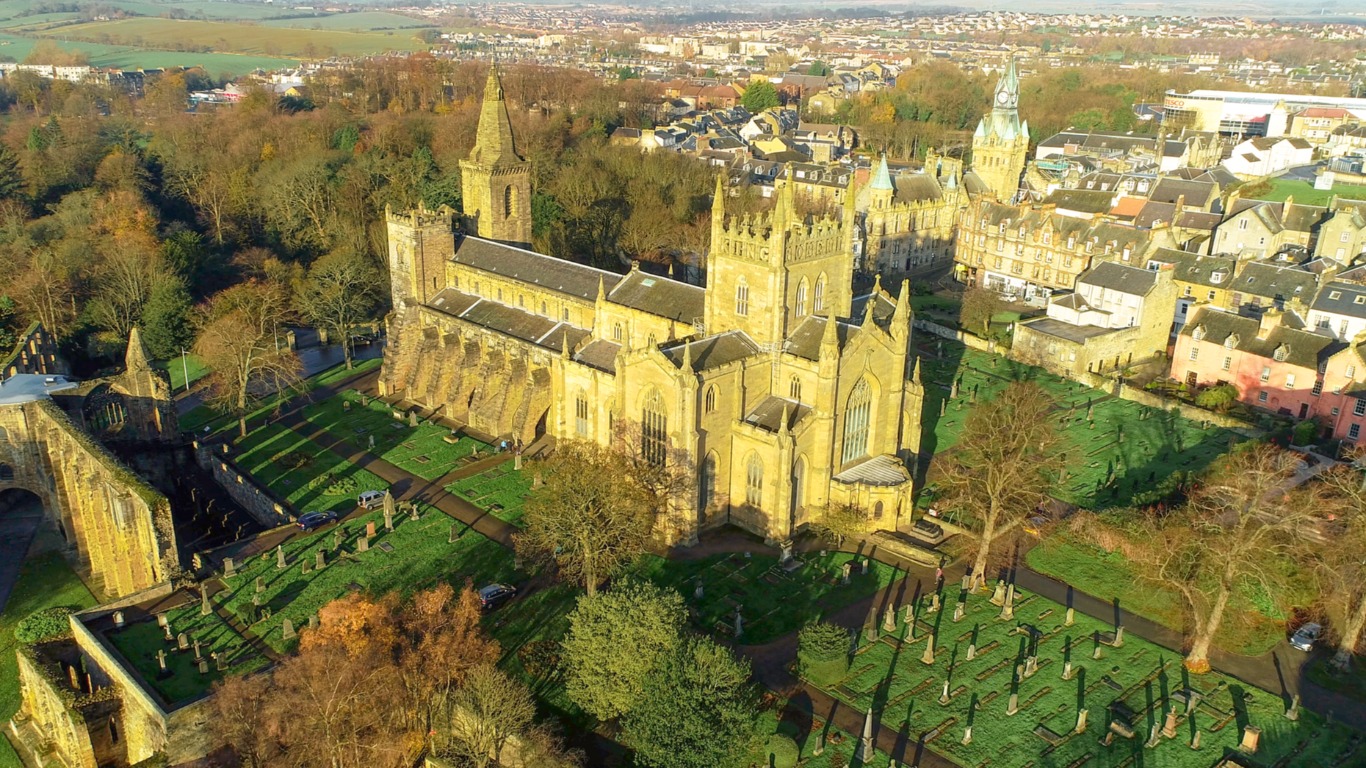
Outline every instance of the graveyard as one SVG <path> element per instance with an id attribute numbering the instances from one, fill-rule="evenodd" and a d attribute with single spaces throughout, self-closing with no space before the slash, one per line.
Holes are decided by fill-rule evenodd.
<path id="1" fill-rule="evenodd" d="M 274 424 L 262 427 L 250 433 L 237 444 L 237 452 L 231 456 L 239 467 L 288 503 L 300 514 L 312 511 L 331 510 L 343 515 L 355 508 L 358 493 L 367 490 L 382 490 L 386 487 L 376 475 L 356 466 L 337 454 L 281 425 Z"/>
<path id="2" fill-rule="evenodd" d="M 924 403 L 925 447 L 939 456 L 953 450 L 974 404 L 991 398 L 1013 380 L 1028 380 L 1040 385 L 1052 401 L 1062 438 L 1058 448 L 1067 466 L 1055 492 L 1056 497 L 1089 509 L 1128 504 L 1133 496 L 1176 471 L 1199 471 L 1227 450 L 1237 433 L 1218 427 L 1208 427 L 1174 413 L 1125 400 L 1004 357 L 970 349 L 954 342 L 923 338 L 918 344 L 921 377 L 926 390 Z"/>
<path id="3" fill-rule="evenodd" d="M 904 575 L 892 566 L 847 553 L 802 553 L 786 567 L 777 556 L 734 552 L 697 559 L 668 559 L 646 555 L 634 567 L 635 574 L 682 594 L 696 629 L 745 645 L 762 645 L 799 629 L 805 624 L 885 587 Z M 735 636 L 737 610 L 740 617 L 741 633 Z"/>
<path id="4" fill-rule="evenodd" d="M 501 520 L 520 527 L 525 499 L 533 484 L 533 479 L 527 472 L 516 470 L 512 462 L 504 462 L 475 475 L 462 478 L 445 487 L 447 491 L 464 499 Z"/>
<path id="5" fill-rule="evenodd" d="M 1309 767 L 1348 764 L 1362 756 L 1359 735 L 1300 707 L 1296 699 L 1257 689 L 1219 673 L 1187 675 L 1180 655 L 1044 598 L 1003 586 L 964 597 L 956 584 L 946 588 L 936 610 L 933 594 L 899 605 L 881 605 L 859 634 L 847 673 L 835 680 L 809 681 L 885 726 L 908 732 L 908 739 L 965 766 L 1158 766 L 1162 768 L 1209 768 L 1227 751 L 1255 755 L 1256 764 Z"/>

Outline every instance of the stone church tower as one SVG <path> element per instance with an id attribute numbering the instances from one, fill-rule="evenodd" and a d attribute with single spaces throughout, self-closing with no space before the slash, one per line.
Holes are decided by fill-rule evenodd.
<path id="1" fill-rule="evenodd" d="M 996 199 L 1003 202 L 1011 202 L 1018 192 L 1026 161 L 1029 141 L 1027 123 L 1021 121 L 1018 113 L 1019 81 L 1015 61 L 1012 56 L 996 87 L 991 112 L 980 120 L 973 137 L 972 148 L 972 169 L 987 185 Z"/>
<path id="2" fill-rule="evenodd" d="M 461 161 L 463 206 L 466 230 L 480 237 L 524 247 L 531 243 L 531 165 L 517 154 L 503 92 L 496 67 L 491 65 L 484 94 L 475 145 L 468 159 Z"/>

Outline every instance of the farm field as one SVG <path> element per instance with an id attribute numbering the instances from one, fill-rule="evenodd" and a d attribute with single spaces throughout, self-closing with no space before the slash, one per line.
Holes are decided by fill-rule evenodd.
<path id="1" fill-rule="evenodd" d="M 142 68 L 201 67 L 212 76 L 227 75 L 234 76 L 248 73 L 257 69 L 269 70 L 286 68 L 298 65 L 298 60 L 280 56 L 242 55 L 230 53 L 207 53 L 141 49 L 127 45 L 115 45 L 54 38 L 59 47 L 66 51 L 86 53 L 92 66 L 131 69 Z M 38 41 L 33 38 L 0 33 L 0 55 L 23 61 Z"/>
<path id="2" fill-rule="evenodd" d="M 283 18 L 265 20 L 261 22 L 263 26 L 286 28 L 332 30 L 369 31 L 410 29 L 419 28 L 433 28 L 434 25 L 423 20 L 395 13 L 380 11 L 362 11 L 360 12 L 331 14 L 313 17 Z"/>
<path id="3" fill-rule="evenodd" d="M 206 47 L 216 52 L 288 57 L 319 58 L 332 55 L 355 56 L 394 51 L 426 50 L 427 46 L 410 31 L 394 32 L 361 32 L 283 28 L 227 22 L 152 18 L 131 18 L 72 25 L 34 32 L 38 35 L 60 39 L 145 48 Z"/>
<path id="4" fill-rule="evenodd" d="M 909 728 L 912 741 L 924 736 L 928 747 L 963 765 L 989 764 L 1001 768 L 1035 765 L 1144 765 L 1165 768 L 1208 768 L 1222 752 L 1237 749 L 1247 727 L 1260 729 L 1258 764 L 1303 768 L 1350 764 L 1360 747 L 1353 731 L 1307 710 L 1298 710 L 1298 721 L 1284 717 L 1291 701 L 1218 673 L 1196 676 L 1185 673 L 1180 655 L 1129 634 L 1116 641 L 1114 627 L 1081 614 L 1067 627 L 1065 607 L 1027 592 L 1017 592 L 1009 618 L 981 592 L 963 599 L 956 588 L 949 590 L 941 611 L 930 613 L 922 601 L 913 623 L 898 611 L 894 630 L 862 633 L 848 672 L 836 681 L 821 681 L 823 689 L 860 712 L 870 709 L 883 725 Z M 956 623 L 952 618 L 961 600 L 967 613 Z M 1089 715 L 1078 730 L 1078 715 L 1083 709 Z M 933 655 L 925 652 L 931 635 L 935 638 Z"/>

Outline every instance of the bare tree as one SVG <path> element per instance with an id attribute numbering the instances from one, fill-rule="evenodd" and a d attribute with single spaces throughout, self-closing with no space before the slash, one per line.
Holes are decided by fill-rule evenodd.
<path id="1" fill-rule="evenodd" d="M 985 337 L 990 336 L 990 323 L 993 316 L 1002 310 L 1004 303 L 999 295 L 995 291 L 988 288 L 973 286 L 966 289 L 962 299 L 960 314 L 960 323 L 965 329 Z"/>
<path id="2" fill-rule="evenodd" d="M 252 405 L 263 397 L 280 394 L 300 383 L 302 367 L 297 355 L 279 340 L 278 326 L 287 316 L 287 298 L 284 289 L 271 283 L 249 282 L 225 290 L 216 296 L 203 311 L 203 325 L 194 349 L 211 371 L 208 377 L 208 401 L 213 408 L 237 416 L 240 436 L 247 435 L 246 417 Z"/>
<path id="3" fill-rule="evenodd" d="M 341 343 L 347 369 L 353 368 L 352 333 L 357 324 L 373 312 L 378 302 L 380 279 L 379 272 L 365 255 L 356 251 L 345 250 L 331 252 L 318 259 L 310 268 L 296 298 L 301 314 L 312 322 L 334 334 Z"/>
<path id="4" fill-rule="evenodd" d="M 1331 664 L 1341 671 L 1349 670 L 1366 626 L 1366 475 L 1356 466 L 1338 465 L 1318 475 L 1325 491 L 1325 504 L 1319 508 L 1320 514 L 1337 518 L 1328 523 L 1332 531 L 1332 545 L 1317 548 L 1311 561 L 1319 575 L 1320 600 L 1333 622 L 1337 645 Z M 1362 455 L 1359 451 L 1355 458 L 1360 459 Z"/>
<path id="5" fill-rule="evenodd" d="M 859 535 L 866 530 L 869 519 L 867 510 L 852 504 L 832 504 L 821 509 L 810 525 L 819 535 L 829 541 L 837 547 L 841 546 L 846 538 Z"/>
<path id="6" fill-rule="evenodd" d="M 1003 528 L 1020 522 L 1037 512 L 1047 500 L 1062 461 L 1054 452 L 1059 436 L 1049 415 L 1052 402 L 1040 385 L 1030 382 L 1013 382 L 993 399 L 976 406 L 967 419 L 956 449 L 942 467 L 938 483 L 944 492 L 943 505 L 977 519 L 982 525 L 972 575 L 972 587 L 976 588 L 984 584 L 994 541 Z"/>
<path id="7" fill-rule="evenodd" d="M 1301 527 L 1309 523 L 1318 505 L 1315 486 L 1292 487 L 1292 479 L 1302 464 L 1299 455 L 1263 444 L 1241 448 L 1223 458 L 1192 493 L 1187 504 L 1164 516 L 1149 518 L 1150 523 L 1137 538 L 1135 550 L 1144 574 L 1162 587 L 1173 589 L 1181 596 L 1192 619 L 1185 665 L 1191 672 L 1204 673 L 1210 670 L 1209 653 L 1236 589 L 1252 583 L 1273 599 L 1285 594 L 1284 566 Z"/>
<path id="8" fill-rule="evenodd" d="M 534 700 L 528 688 L 491 664 L 484 664 L 471 670 L 462 686 L 456 691 L 448 711 L 445 749 L 467 760 L 477 768 L 486 768 L 498 760 L 510 739 L 528 731 L 533 722 L 536 709 Z"/>

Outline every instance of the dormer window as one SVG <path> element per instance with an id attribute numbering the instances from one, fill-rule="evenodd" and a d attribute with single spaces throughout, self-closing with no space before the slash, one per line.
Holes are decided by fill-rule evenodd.
<path id="1" fill-rule="evenodd" d="M 1228 349 L 1233 349 L 1237 347 L 1239 340 L 1238 334 L 1231 334 L 1225 339 L 1224 346 Z"/>
<path id="2" fill-rule="evenodd" d="M 1195 328 L 1192 334 L 1193 338 L 1198 341 L 1203 340 L 1206 336 L 1206 328 L 1202 325 Z"/>
<path id="3" fill-rule="evenodd" d="M 1284 362 L 1288 356 L 1288 348 L 1283 344 L 1275 349 L 1273 353 L 1273 359 L 1278 362 Z"/>
<path id="4" fill-rule="evenodd" d="M 1122 252 L 1122 260 L 1126 261 L 1130 260 L 1131 253 L 1131 249 L 1126 247 Z"/>
<path id="5" fill-rule="evenodd" d="M 1226 276 L 1226 273 L 1221 270 L 1219 271 L 1215 271 L 1211 273 L 1211 283 L 1216 285 L 1222 283 Z"/>
<path id="6" fill-rule="evenodd" d="M 1341 292 L 1336 290 L 1330 292 L 1329 297 L 1330 300 L 1337 300 L 1341 298 Z"/>

